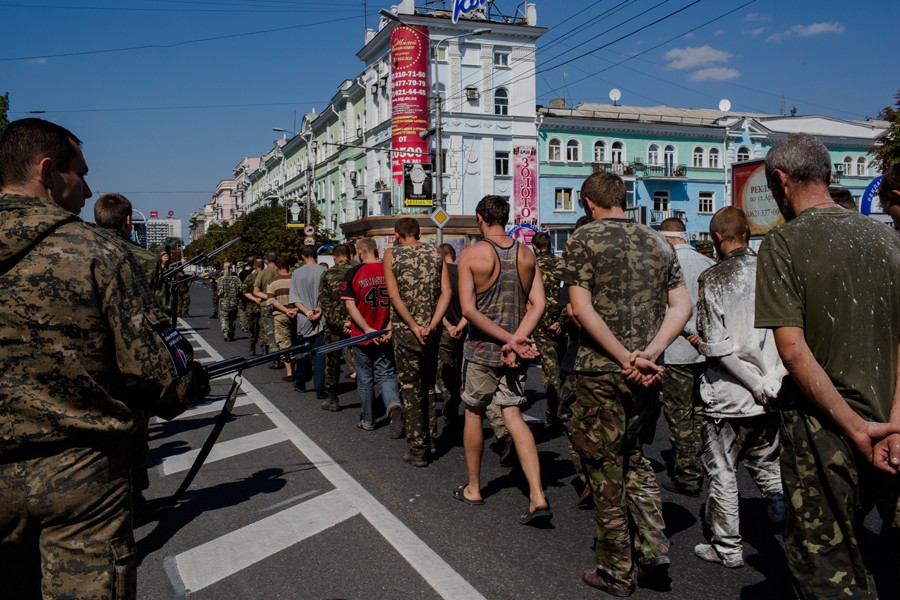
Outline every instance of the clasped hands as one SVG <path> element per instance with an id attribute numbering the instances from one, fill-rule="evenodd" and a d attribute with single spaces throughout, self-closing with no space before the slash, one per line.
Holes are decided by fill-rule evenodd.
<path id="1" fill-rule="evenodd" d="M 518 367 L 520 358 L 526 360 L 531 360 L 539 356 L 534 340 L 524 335 L 514 335 L 508 342 L 501 347 L 501 360 L 507 367 Z"/>
<path id="2" fill-rule="evenodd" d="M 644 387 L 651 387 L 657 384 L 661 381 L 664 370 L 660 365 L 656 364 L 651 353 L 646 350 L 641 351 L 632 351 L 628 355 L 626 364 L 622 366 L 622 375 L 629 383 L 643 386 Z"/>

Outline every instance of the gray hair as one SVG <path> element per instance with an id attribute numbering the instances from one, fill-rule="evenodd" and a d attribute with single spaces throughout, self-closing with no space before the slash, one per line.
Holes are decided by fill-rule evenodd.
<path id="1" fill-rule="evenodd" d="M 799 183 L 821 182 L 828 186 L 830 181 L 831 169 L 831 160 L 829 152 L 823 143 L 813 136 L 806 134 L 792 134 L 778 142 L 768 151 L 765 163 L 766 177 L 770 180 L 775 177 L 774 170 L 780 170 Z"/>

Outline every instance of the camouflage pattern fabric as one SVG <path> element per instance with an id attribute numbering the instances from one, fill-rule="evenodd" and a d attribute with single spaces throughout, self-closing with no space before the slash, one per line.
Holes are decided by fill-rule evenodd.
<path id="1" fill-rule="evenodd" d="M 425 326 L 430 323 L 435 310 L 440 292 L 443 263 L 437 249 L 431 244 L 423 244 L 416 246 L 398 246 L 391 249 L 392 255 L 391 271 L 396 279 L 400 296 L 413 319 L 417 324 Z M 391 322 L 394 329 L 409 329 L 399 316 L 391 305 Z"/>
<path id="2" fill-rule="evenodd" d="M 255 352 L 256 345 L 260 342 L 260 306 L 254 302 L 248 301 L 245 304 L 245 328 L 248 335 L 249 349 L 251 353 Z M 252 294 L 255 274 L 251 273 L 245 279 L 242 285 L 242 293 L 247 293 Z M 263 353 L 267 352 L 268 348 L 268 344 L 264 341 L 263 345 Z"/>
<path id="3" fill-rule="evenodd" d="M 278 346 L 275 335 L 275 327 L 273 313 L 273 307 L 265 302 L 260 307 L 260 327 L 264 341 L 264 345 L 268 351 L 274 351 Z"/>
<path id="4" fill-rule="evenodd" d="M 435 398 L 432 391 L 434 387 L 437 365 L 438 344 L 434 342 L 422 346 L 416 337 L 408 328 L 400 329 L 395 327 L 392 336 L 396 365 L 396 372 L 403 409 L 404 426 L 409 448 L 415 452 L 427 452 L 430 439 L 436 431 L 436 417 Z"/>
<path id="5" fill-rule="evenodd" d="M 191 304 L 190 289 L 190 282 L 185 282 L 173 285 L 173 293 L 176 299 L 177 313 L 180 316 L 188 316 Z"/>
<path id="6" fill-rule="evenodd" d="M 623 220 L 598 220 L 579 228 L 568 241 L 560 261 L 559 272 L 561 280 L 566 284 L 579 286 L 592 292 L 593 305 L 613 334 L 628 350 L 645 349 L 659 329 L 666 312 L 668 291 L 684 285 L 680 267 L 673 248 L 655 232 L 646 226 Z M 588 333 L 581 331 L 575 372 L 617 372 L 620 368 Z"/>
<path id="7" fill-rule="evenodd" d="M 537 330 L 532 335 L 540 355 L 542 378 L 547 400 L 546 419 L 548 423 L 554 422 L 558 419 L 559 403 L 559 391 L 561 383 L 560 356 L 565 347 L 566 338 L 564 334 L 555 334 L 539 325 Z"/>
<path id="8" fill-rule="evenodd" d="M 572 435 L 574 447 L 581 457 L 594 498 L 597 533 L 595 560 L 598 570 L 615 589 L 629 589 L 634 583 L 633 560 L 644 564 L 668 553 L 669 543 L 665 535 L 660 492 L 651 463 L 642 455 L 640 437 L 646 411 L 659 388 L 632 387 L 626 383 L 620 373 L 606 373 L 593 376 L 577 376 L 576 398 L 572 408 Z"/>
<path id="9" fill-rule="evenodd" d="M 680 487 L 686 491 L 691 492 L 701 489 L 703 484 L 703 471 L 701 461 L 701 456 L 703 449 L 702 434 L 704 426 L 703 403 L 699 390 L 700 378 L 706 367 L 705 363 L 679 365 L 666 365 L 663 377 L 662 409 L 668 424 L 670 442 L 673 450 L 674 469 L 672 479 Z"/>
<path id="10" fill-rule="evenodd" d="M 324 336 L 324 345 L 335 342 L 350 336 L 343 332 L 343 323 L 350 318 L 345 304 L 340 298 L 342 284 L 347 273 L 351 268 L 350 264 L 346 262 L 334 265 L 322 274 L 319 285 L 319 303 L 325 323 Z M 326 360 L 324 384 L 326 390 L 336 390 L 340 375 L 340 367 L 341 353 L 333 352 L 326 355 Z M 348 365 L 353 365 L 352 355 L 348 358 L 349 348 L 344 351 L 344 358 Z"/>
<path id="11" fill-rule="evenodd" d="M 218 315 L 219 307 L 219 301 L 218 280 L 210 278 L 210 283 L 212 295 L 212 316 L 215 317 Z"/>
<path id="12" fill-rule="evenodd" d="M 586 483 L 587 479 L 580 455 L 574 450 L 572 431 L 573 426 L 572 419 L 572 406 L 575 400 L 576 380 L 576 376 L 573 372 L 564 374 L 560 390 L 559 404 L 557 416 L 567 439 L 571 459 L 580 480 Z"/>
<path id="13" fill-rule="evenodd" d="M 231 274 L 227 274 L 220 277 L 215 285 L 218 292 L 218 309 L 222 333 L 224 338 L 230 340 L 234 340 L 235 325 L 239 303 L 239 299 L 242 292 L 242 283 L 236 275 Z"/>
<path id="14" fill-rule="evenodd" d="M 554 322 L 562 324 L 565 314 L 563 308 L 559 303 L 560 280 L 558 270 L 559 262 L 558 258 L 549 252 L 536 253 L 536 261 L 541 273 L 541 280 L 545 291 L 546 307 L 538 326 L 538 331 L 547 331 Z"/>
<path id="15" fill-rule="evenodd" d="M 460 423 L 461 419 L 459 412 L 461 400 L 462 378 L 462 359 L 464 336 L 455 339 L 451 337 L 448 331 L 442 328 L 439 344 L 438 355 L 438 374 L 437 381 L 442 397 L 442 414 L 450 422 Z"/>
<path id="16" fill-rule="evenodd" d="M 875 586 L 860 547 L 864 535 L 863 518 L 874 502 L 883 509 L 891 504 L 896 510 L 899 490 L 897 477 L 880 473 L 859 458 L 831 423 L 825 419 L 803 399 L 798 399 L 795 405 L 783 391 L 780 434 L 783 450 L 781 454 L 781 469 L 785 500 L 785 521 L 784 544 L 795 597 L 810 600 L 826 597 L 860 599 L 877 597 Z M 882 510 L 882 518 L 889 523 L 891 515 Z M 794 398 L 799 398 L 800 391 L 793 390 Z M 890 569 L 896 571 L 896 563 Z"/>
<path id="17" fill-rule="evenodd" d="M 324 390 L 336 390 L 340 377 L 340 367 L 341 353 L 337 352 L 330 352 L 326 356 L 324 379 Z M 326 324 L 324 330 L 323 344 L 328 344 L 348 338 L 350 334 L 345 334 L 342 327 L 334 327 L 330 324 Z"/>
<path id="18" fill-rule="evenodd" d="M 168 283 L 162 275 L 162 267 L 158 257 L 150 251 L 135 243 L 120 230 L 107 229 L 107 231 L 123 240 L 127 248 L 132 254 L 144 273 L 148 284 L 156 300 L 158 307 L 165 312 L 169 312 L 172 302 L 172 290 Z"/>

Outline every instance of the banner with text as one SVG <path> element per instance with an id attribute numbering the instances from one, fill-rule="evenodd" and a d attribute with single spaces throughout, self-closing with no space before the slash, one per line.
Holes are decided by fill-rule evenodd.
<path id="1" fill-rule="evenodd" d="M 392 175 L 398 186 L 403 184 L 403 164 L 430 163 L 430 140 L 421 138 L 419 133 L 429 128 L 429 47 L 428 30 L 420 27 L 401 26 L 391 31 L 392 96 Z"/>
<path id="2" fill-rule="evenodd" d="M 763 235 L 776 226 L 785 222 L 768 186 L 765 174 L 765 160 L 753 160 L 732 165 L 732 204 L 745 212 L 750 223 L 751 236 Z"/>
<path id="3" fill-rule="evenodd" d="M 513 165 L 514 169 L 513 186 L 513 226 L 529 225 L 535 228 L 521 227 L 516 230 L 516 238 L 523 243 L 530 244 L 538 223 L 537 216 L 537 148 L 532 146 L 518 146 L 513 148 Z"/>

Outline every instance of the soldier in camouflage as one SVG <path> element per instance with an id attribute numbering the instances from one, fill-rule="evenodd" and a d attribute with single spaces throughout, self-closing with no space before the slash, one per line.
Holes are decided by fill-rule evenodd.
<path id="1" fill-rule="evenodd" d="M 260 309 L 260 329 L 266 348 L 275 350 L 278 347 L 275 338 L 275 332 L 273 316 L 273 309 L 268 299 L 267 290 L 268 284 L 277 276 L 275 262 L 277 258 L 277 253 L 270 252 L 265 255 L 265 268 L 256 275 L 253 284 L 253 295 L 261 300 Z M 272 368 L 281 368 L 277 363 Z"/>
<path id="2" fill-rule="evenodd" d="M 541 356 L 541 367 L 547 403 L 546 414 L 546 421 L 549 426 L 557 427 L 559 423 L 559 397 L 561 382 L 560 359 L 565 343 L 565 336 L 563 330 L 565 314 L 559 303 L 560 284 L 557 271 L 558 260 L 552 252 L 550 236 L 545 231 L 535 235 L 532 240 L 532 245 L 536 253 L 536 259 L 539 266 L 546 299 L 546 309 L 533 335 L 536 344 Z"/>
<path id="3" fill-rule="evenodd" d="M 416 467 L 428 466 L 429 458 L 429 443 L 436 435 L 436 411 L 433 393 L 436 375 L 441 322 L 451 299 L 450 285 L 445 265 L 436 247 L 420 242 L 420 226 L 414 218 L 404 217 L 395 222 L 394 229 L 399 245 L 384 251 L 385 282 L 392 305 L 392 333 L 397 369 L 397 376 L 403 407 L 404 426 L 409 448 L 403 459 Z"/>
<path id="4" fill-rule="evenodd" d="M 349 251 L 345 245 L 338 245 L 333 251 L 332 256 L 335 264 L 322 275 L 319 286 L 319 304 L 325 323 L 324 344 L 329 344 L 349 337 L 350 327 L 350 317 L 344 302 L 340 299 L 342 285 L 347 273 L 350 269 L 349 258 Z M 340 410 L 337 387 L 340 374 L 340 363 L 341 355 L 336 352 L 332 352 L 327 355 L 326 360 L 324 384 L 328 396 L 321 404 L 322 409 L 334 412 Z"/>
<path id="5" fill-rule="evenodd" d="M 250 355 L 256 355 L 256 347 L 257 343 L 261 342 L 262 352 L 264 354 L 268 353 L 268 344 L 265 338 L 260 339 L 260 305 L 263 301 L 253 293 L 255 279 L 257 274 L 263 270 L 264 263 L 262 259 L 254 259 L 253 271 L 245 276 L 242 286 L 242 294 L 245 300 L 245 327 L 248 335 L 249 349 Z"/>
<path id="6" fill-rule="evenodd" d="M 190 282 L 183 282 L 173 285 L 173 294 L 176 299 L 176 314 L 179 316 L 190 316 L 190 311 L 189 313 L 191 303 L 190 288 Z"/>
<path id="7" fill-rule="evenodd" d="M 211 289 L 211 295 L 212 313 L 211 318 L 218 318 L 219 314 L 219 299 L 218 280 L 214 278 L 210 277 L 209 281 Z"/>
<path id="8" fill-rule="evenodd" d="M 233 341 L 234 339 L 239 300 L 242 292 L 242 283 L 232 270 L 231 262 L 225 262 L 223 266 L 223 273 L 216 282 L 216 289 L 218 293 L 218 311 L 222 333 L 225 341 Z"/>
<path id="9" fill-rule="evenodd" d="M 0 306 L 0 341 L 4 356 L 4 373 L 0 380 L 0 497 L 0 570 L 5 598 L 136 598 L 136 560 L 129 479 L 136 432 L 136 407 L 150 407 L 163 418 L 171 418 L 208 393 L 207 379 L 193 358 L 190 345 L 170 326 L 167 316 L 156 307 L 139 265 L 116 236 L 86 224 L 77 216 L 91 192 L 84 178 L 88 170 L 76 136 L 62 127 L 35 118 L 12 122 L 0 137 L 0 285 L 5 297 Z"/>
<path id="10" fill-rule="evenodd" d="M 665 348 L 680 333 L 691 314 L 691 305 L 674 251 L 656 232 L 625 218 L 626 186 L 616 174 L 602 173 L 589 176 L 581 188 L 582 203 L 594 221 L 576 230 L 568 241 L 560 263 L 561 280 L 568 285 L 573 314 L 582 327 L 576 361 L 576 398 L 572 408 L 572 432 L 574 447 L 581 456 L 594 496 L 597 530 L 595 566 L 582 574 L 584 583 L 619 597 L 632 594 L 637 579 L 667 579 L 669 543 L 665 535 L 660 493 L 652 466 L 642 453 L 643 422 L 658 394 L 662 369 L 656 363 Z"/>

